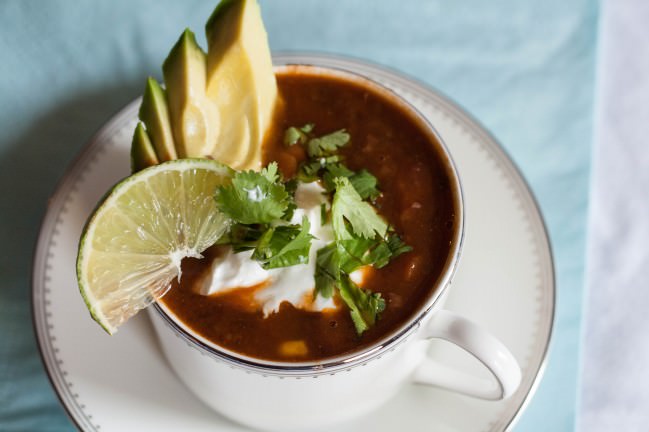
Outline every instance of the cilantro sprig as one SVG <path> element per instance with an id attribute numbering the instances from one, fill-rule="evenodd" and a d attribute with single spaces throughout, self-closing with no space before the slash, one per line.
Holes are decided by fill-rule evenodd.
<path id="1" fill-rule="evenodd" d="M 333 242 L 317 251 L 315 279 L 316 283 L 316 293 L 326 298 L 330 298 L 337 288 L 341 298 L 349 309 L 351 317 L 358 335 L 360 335 L 374 324 L 385 307 L 385 301 L 380 294 L 361 288 L 353 282 L 343 267 L 348 263 L 340 252 L 337 242 Z"/>
<path id="2" fill-rule="evenodd" d="M 342 148 L 348 146 L 351 142 L 351 136 L 344 128 L 319 137 L 314 135 L 314 124 L 310 123 L 300 127 L 289 127 L 285 133 L 284 143 L 288 146 L 298 144 L 304 145 L 308 156 L 307 160 L 301 164 L 298 174 L 298 179 L 304 182 L 310 182 L 318 180 L 322 180 L 326 190 L 332 193 L 335 189 L 334 179 L 341 177 L 348 178 L 361 197 L 365 199 L 376 200 L 380 194 L 377 178 L 366 170 L 356 172 L 350 169 L 345 165 L 343 156 L 336 153 Z"/>
<path id="3" fill-rule="evenodd" d="M 383 267 L 396 257 L 411 250 L 377 213 L 373 206 L 367 200 L 374 201 L 380 195 L 377 178 L 366 170 L 355 172 L 344 165 L 342 156 L 337 154 L 338 150 L 350 143 L 350 136 L 344 129 L 319 137 L 313 137 L 314 126 L 310 124 L 299 128 L 289 128 L 285 135 L 287 145 L 300 144 L 304 146 L 309 157 L 301 166 L 298 176 L 300 180 L 307 182 L 321 180 L 327 191 L 333 195 L 331 210 L 331 218 L 335 240 L 317 251 L 315 276 L 316 293 L 326 298 L 332 297 L 336 291 L 349 309 L 351 318 L 359 335 L 372 326 L 385 308 L 385 301 L 380 294 L 363 289 L 353 282 L 349 275 L 354 271 L 364 266 Z M 322 207 L 324 221 L 326 214 L 326 208 Z"/>
<path id="4" fill-rule="evenodd" d="M 299 143 L 304 145 L 309 139 L 309 135 L 312 131 L 314 127 L 314 124 L 310 123 L 300 127 L 290 127 L 285 131 L 284 140 L 284 144 L 288 146 L 294 145 Z"/>
<path id="5" fill-rule="evenodd" d="M 237 172 L 229 185 L 218 187 L 216 194 L 216 202 L 219 209 L 234 221 L 243 224 L 267 224 L 282 218 L 289 205 L 289 195 L 285 187 L 279 180 L 277 164 L 273 162 L 260 172 L 248 171 Z"/>
<path id="6" fill-rule="evenodd" d="M 309 253 L 312 237 L 309 233 L 310 224 L 307 218 L 302 219 L 302 224 L 288 224 L 296 207 L 293 196 L 296 186 L 293 182 L 282 183 L 276 163 L 271 163 L 260 172 L 248 171 L 237 172 L 229 185 L 217 187 L 215 198 L 218 209 L 232 219 L 233 223 L 229 231 L 219 240 L 218 244 L 230 244 L 235 252 L 254 250 L 251 257 L 259 262 L 264 269 L 270 269 L 308 263 Z"/>
<path id="7" fill-rule="evenodd" d="M 307 154 L 312 158 L 323 157 L 328 156 L 336 152 L 340 148 L 345 146 L 350 143 L 350 136 L 344 128 L 326 135 L 309 139 L 306 144 L 307 148 Z"/>
<path id="8" fill-rule="evenodd" d="M 314 237 L 309 233 L 310 223 L 307 217 L 303 217 L 301 225 L 291 225 L 271 227 L 261 236 L 253 253 L 252 258 L 258 261 L 263 268 L 267 270 L 272 268 L 285 267 L 297 264 L 306 264 L 308 260 L 311 241 Z"/>
<path id="9" fill-rule="evenodd" d="M 381 236 L 385 235 L 388 226 L 386 222 L 379 216 L 371 205 L 363 200 L 351 183 L 349 179 L 345 177 L 338 177 L 334 180 L 335 188 L 335 193 L 332 206 L 332 218 L 335 237 L 338 241 L 354 238 L 355 235 L 365 238 L 372 238 L 377 234 Z M 349 231 L 347 221 L 351 227 Z"/>
<path id="10" fill-rule="evenodd" d="M 329 298 L 337 288 L 341 297 L 348 307 L 357 332 L 361 334 L 374 324 L 379 315 L 385 308 L 385 301 L 380 295 L 360 288 L 351 279 L 349 275 L 354 271 L 364 266 L 370 265 L 376 268 L 382 268 L 398 256 L 411 250 L 375 211 L 371 205 L 363 200 L 348 178 L 338 176 L 334 181 L 336 187 L 332 207 L 332 222 L 335 240 L 317 252 L 315 274 L 316 292 Z"/>
<path id="11" fill-rule="evenodd" d="M 338 286 L 341 297 L 350 310 L 350 314 L 357 332 L 359 335 L 374 325 L 380 313 L 384 311 L 385 307 L 385 302 L 379 293 L 374 293 L 368 290 L 361 289 L 348 277 L 340 280 L 340 284 Z"/>
<path id="12" fill-rule="evenodd" d="M 218 243 L 231 245 L 235 252 L 252 251 L 252 256 L 265 270 L 308 263 L 312 238 L 310 221 L 304 216 L 300 224 L 290 224 L 296 209 L 295 194 L 299 182 L 320 181 L 331 199 L 330 206 L 323 203 L 320 208 L 322 224 L 331 222 L 334 234 L 334 240 L 316 252 L 315 275 L 315 293 L 328 299 L 337 293 L 348 308 L 357 333 L 361 335 L 374 324 L 386 307 L 385 301 L 380 294 L 360 287 L 351 279 L 350 274 L 364 266 L 383 267 L 398 256 L 411 250 L 376 211 L 372 204 L 380 195 L 377 178 L 366 170 L 353 171 L 344 164 L 344 157 L 337 152 L 351 142 L 351 137 L 344 128 L 321 136 L 315 136 L 313 123 L 299 127 L 287 128 L 284 137 L 284 145 L 303 145 L 309 158 L 301 164 L 297 177 L 286 182 L 282 180 L 276 163 L 272 163 L 260 172 L 246 171 L 235 173 L 230 184 L 218 188 L 215 197 L 217 207 L 232 219 L 231 228 Z"/>

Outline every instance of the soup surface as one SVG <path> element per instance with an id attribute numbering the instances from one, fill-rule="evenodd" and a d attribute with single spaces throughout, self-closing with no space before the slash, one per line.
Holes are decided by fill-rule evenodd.
<path id="1" fill-rule="evenodd" d="M 283 303 L 279 311 L 265 318 L 254 302 L 254 287 L 212 296 L 199 295 L 195 287 L 204 272 L 209 270 L 210 250 L 204 260 L 187 259 L 183 263 L 182 282 L 174 285 L 161 301 L 194 331 L 216 344 L 245 355 L 261 359 L 279 361 L 317 361 L 362 349 L 382 338 L 409 319 L 431 294 L 446 265 L 457 226 L 455 218 L 457 204 L 448 169 L 439 152 L 439 146 L 421 124 L 383 95 L 358 83 L 334 76 L 305 73 L 298 69 L 277 74 L 278 84 L 284 104 L 264 142 L 265 162 L 277 161 L 285 177 L 292 177 L 305 156 L 303 148 L 297 145 L 286 147 L 283 143 L 283 134 L 288 127 L 314 123 L 317 135 L 345 128 L 351 136 L 351 144 L 342 149 L 346 165 L 355 170 L 365 168 L 378 178 L 381 195 L 375 203 L 379 212 L 413 250 L 400 256 L 385 267 L 369 271 L 362 288 L 381 293 L 386 302 L 386 307 L 377 323 L 359 337 L 347 310 L 339 299 L 336 311 L 311 312 Z"/>

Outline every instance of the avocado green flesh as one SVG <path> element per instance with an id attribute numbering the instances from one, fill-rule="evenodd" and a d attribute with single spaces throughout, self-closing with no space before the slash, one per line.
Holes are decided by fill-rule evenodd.
<path id="1" fill-rule="evenodd" d="M 218 112 L 215 105 L 206 95 L 206 55 L 197 44 L 194 34 L 187 28 L 183 33 L 163 64 L 163 72 L 173 135 L 178 156 L 182 158 L 193 157 L 204 157 L 210 155 L 216 143 L 219 124 Z"/>
<path id="2" fill-rule="evenodd" d="M 160 86 L 154 78 L 148 78 L 139 113 L 140 120 L 144 123 L 147 132 L 150 138 L 158 160 L 162 162 L 170 160 L 177 159 L 177 154 L 174 143 L 168 109 L 164 90 Z"/>
<path id="3" fill-rule="evenodd" d="M 136 127 L 133 138 L 131 148 L 131 171 L 134 173 L 150 166 L 157 165 L 159 162 L 150 139 L 141 121 Z"/>

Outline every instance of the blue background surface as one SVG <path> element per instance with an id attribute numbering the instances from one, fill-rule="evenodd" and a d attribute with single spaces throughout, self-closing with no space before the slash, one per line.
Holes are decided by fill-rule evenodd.
<path id="1" fill-rule="evenodd" d="M 598 3 L 594 1 L 533 0 L 373 1 L 261 0 L 272 49 L 321 51 L 349 55 L 386 65 L 416 77 L 442 91 L 472 113 L 498 138 L 528 179 L 541 204 L 554 247 L 558 279 L 557 321 L 547 371 L 536 395 L 516 429 L 522 431 L 570 431 L 574 423 L 584 261 L 584 241 L 588 199 L 595 53 Z M 140 93 L 147 74 L 160 75 L 160 65 L 184 26 L 200 32 L 216 1 L 57 1 L 6 1 L 0 3 L 0 242 L 4 247 L 0 263 L 0 431 L 73 431 L 46 378 L 31 327 L 30 294 L 31 261 L 40 223 L 55 184 L 89 136 L 115 112 Z"/>

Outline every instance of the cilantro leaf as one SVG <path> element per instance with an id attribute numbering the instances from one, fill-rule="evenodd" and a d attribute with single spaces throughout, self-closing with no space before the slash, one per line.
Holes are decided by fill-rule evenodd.
<path id="1" fill-rule="evenodd" d="M 337 177 L 352 177 L 355 173 L 344 165 L 336 160 L 332 164 L 330 161 L 332 157 L 327 160 L 328 163 L 324 167 L 326 170 L 325 177 L 329 176 L 332 182 Z"/>
<path id="2" fill-rule="evenodd" d="M 380 194 L 379 189 L 378 191 L 377 186 L 378 182 L 376 177 L 367 171 L 364 169 L 349 177 L 351 183 L 354 187 L 362 199 L 366 199 L 375 200 Z"/>
<path id="3" fill-rule="evenodd" d="M 342 129 L 317 138 L 310 139 L 307 143 L 307 154 L 311 157 L 319 157 L 331 155 L 333 153 L 339 148 L 347 145 L 350 141 L 350 136 L 345 129 Z"/>
<path id="4" fill-rule="evenodd" d="M 336 286 L 336 282 L 340 279 L 341 275 L 339 263 L 339 256 L 336 249 L 336 244 L 333 242 L 317 251 L 315 274 L 315 292 L 325 298 L 331 298 L 334 292 Z"/>
<path id="5" fill-rule="evenodd" d="M 376 322 L 378 316 L 385 308 L 385 302 L 379 293 L 374 293 L 368 290 L 361 289 L 347 276 L 340 279 L 339 289 L 340 295 L 343 300 L 350 310 L 350 314 L 358 334 L 361 334 Z"/>
<path id="6" fill-rule="evenodd" d="M 373 325 L 381 312 L 385 309 L 385 303 L 380 294 L 361 289 L 350 279 L 349 274 L 360 267 L 371 265 L 377 268 L 383 267 L 400 254 L 410 251 L 410 247 L 405 244 L 395 232 L 389 229 L 384 237 L 376 234 L 374 238 L 366 238 L 354 235 L 350 230 L 346 229 L 349 238 L 335 240 L 317 251 L 315 275 L 315 293 L 327 298 L 331 297 L 336 289 L 343 300 L 350 310 L 350 314 L 359 335 Z M 345 225 L 351 223 L 344 221 Z"/>
<path id="7" fill-rule="evenodd" d="M 315 276 L 316 286 L 316 293 L 330 299 L 337 287 L 341 298 L 350 310 L 350 314 L 358 334 L 362 333 L 374 324 L 379 315 L 385 308 L 385 302 L 378 293 L 374 293 L 360 288 L 345 273 L 341 272 L 339 264 L 339 255 L 334 241 L 328 245 L 318 250 Z"/>
<path id="8" fill-rule="evenodd" d="M 371 205 L 363 201 L 358 193 L 347 178 L 343 177 L 339 177 L 334 180 L 336 187 L 332 207 L 332 219 L 335 237 L 337 241 L 354 238 L 354 234 L 369 239 L 373 239 L 377 234 L 383 237 L 388 228 L 386 223 L 375 211 Z M 348 229 L 345 221 L 348 221 L 352 229 L 351 233 Z"/>
<path id="9" fill-rule="evenodd" d="M 323 183 L 328 192 L 333 192 L 336 187 L 335 183 L 335 179 L 339 177 L 344 177 L 348 178 L 353 176 L 356 173 L 345 166 L 345 165 L 339 162 L 335 162 L 337 163 L 325 164 L 323 167 L 323 171 L 322 177 Z"/>
<path id="10" fill-rule="evenodd" d="M 278 170 L 278 164 L 275 162 L 271 162 L 268 166 L 262 169 L 260 173 L 264 177 L 271 183 L 277 183 L 279 179 Z"/>
<path id="11" fill-rule="evenodd" d="M 303 165 L 304 173 L 309 172 L 311 176 L 315 176 L 322 172 L 321 176 L 325 187 L 330 192 L 335 189 L 335 185 L 334 180 L 338 177 L 344 177 L 348 178 L 363 200 L 364 199 L 374 200 L 380 195 L 380 191 L 377 189 L 378 181 L 376 177 L 364 169 L 358 172 L 354 172 L 338 160 L 334 161 L 330 161 L 333 157 L 317 160 L 317 163 L 310 162 Z"/>
<path id="12" fill-rule="evenodd" d="M 266 270 L 276 268 L 308 263 L 312 237 L 309 233 L 310 223 L 307 217 L 303 217 L 301 225 L 291 225 L 272 227 L 267 230 L 261 237 L 252 255 L 252 259 L 259 261 L 261 266 Z"/>
<path id="13" fill-rule="evenodd" d="M 377 268 L 383 267 L 393 258 L 411 249 L 410 247 L 404 244 L 396 233 L 391 232 L 384 238 L 377 235 L 374 239 L 356 238 L 332 242 L 317 251 L 315 276 L 316 288 L 316 293 L 326 298 L 331 297 L 336 288 L 345 303 L 349 308 L 352 319 L 359 335 L 373 325 L 379 314 L 385 309 L 385 303 L 378 293 L 372 293 L 359 287 L 350 279 L 349 274 L 362 266 L 371 265 Z"/>
<path id="14" fill-rule="evenodd" d="M 282 218 L 282 219 L 286 221 L 290 221 L 293 217 L 294 213 L 297 208 L 297 205 L 295 201 L 295 193 L 297 189 L 298 185 L 298 181 L 294 178 L 284 183 L 285 189 L 289 195 L 289 198 L 287 208 Z"/>
<path id="15" fill-rule="evenodd" d="M 332 191 L 335 187 L 334 180 L 338 177 L 347 177 L 362 199 L 367 199 L 374 200 L 380 195 L 380 191 L 377 188 L 378 181 L 375 176 L 364 169 L 358 172 L 354 172 L 341 163 L 325 164 L 323 168 L 325 172 L 322 177 L 327 190 Z"/>
<path id="16" fill-rule="evenodd" d="M 320 210 L 321 226 L 324 226 L 327 222 L 328 217 L 328 213 L 327 204 L 323 202 L 320 206 Z"/>
<path id="17" fill-rule="evenodd" d="M 285 131 L 284 138 L 284 144 L 287 146 L 291 146 L 300 143 L 300 144 L 304 143 L 308 139 L 304 133 L 299 129 L 294 127 L 290 127 Z"/>
<path id="18" fill-rule="evenodd" d="M 337 241 L 337 251 L 339 255 L 339 264 L 341 268 L 345 273 L 349 274 L 360 267 L 368 265 L 373 265 L 378 262 L 381 263 L 389 261 L 391 254 L 389 249 L 381 237 L 377 236 L 373 239 L 359 238 L 354 238 L 346 240 Z"/>
<path id="19" fill-rule="evenodd" d="M 304 144 L 309 140 L 309 135 L 312 131 L 315 124 L 309 123 L 299 128 L 297 127 L 290 127 L 285 131 L 284 138 L 284 145 L 291 146 L 297 144 Z"/>
<path id="20" fill-rule="evenodd" d="M 235 253 L 251 250 L 255 248 L 259 240 L 266 230 L 263 226 L 257 225 L 251 225 L 233 224 L 227 232 L 218 240 L 216 244 L 219 245 L 227 244 L 231 245 Z"/>
<path id="21" fill-rule="evenodd" d="M 344 128 L 320 137 L 310 138 L 314 124 L 306 124 L 300 128 L 290 127 L 285 132 L 284 141 L 285 145 L 306 144 L 309 159 L 301 164 L 298 177 L 301 181 L 310 182 L 322 179 L 327 190 L 332 193 L 335 188 L 334 180 L 338 177 L 348 177 L 362 199 L 375 200 L 380 193 L 377 188 L 377 179 L 365 169 L 357 173 L 351 170 L 342 163 L 342 156 L 336 155 L 337 150 L 350 143 L 350 136 Z"/>
<path id="22" fill-rule="evenodd" d="M 373 239 L 360 238 L 356 237 L 349 239 L 336 242 L 339 264 L 342 271 L 348 274 L 363 266 L 370 265 L 376 268 L 381 268 L 387 265 L 391 260 L 404 253 L 411 251 L 413 249 L 404 243 L 396 233 L 391 232 L 384 238 L 377 236 Z"/>
<path id="23" fill-rule="evenodd" d="M 283 184 L 279 182 L 276 163 L 272 163 L 260 172 L 248 171 L 237 172 L 233 178 L 231 184 L 217 188 L 215 197 L 218 209 L 237 222 L 243 224 L 260 224 L 269 223 L 281 218 L 289 206 L 289 196 Z"/>
<path id="24" fill-rule="evenodd" d="M 345 165 L 340 164 L 341 156 L 337 155 L 332 155 L 332 156 L 313 158 L 301 164 L 298 174 L 298 180 L 305 182 L 314 182 L 322 177 L 325 182 L 325 186 L 329 192 L 334 189 L 333 183 L 326 184 L 328 179 L 324 178 L 333 165 L 339 165 L 343 167 Z M 351 176 L 354 172 L 348 170 Z M 333 177 L 331 177 L 329 181 L 333 181 Z"/>
<path id="25" fill-rule="evenodd" d="M 413 248 L 402 241 L 402 240 L 398 234 L 394 232 L 390 232 L 387 237 L 386 244 L 389 249 L 391 254 L 388 261 L 382 262 L 378 262 L 374 265 L 378 268 L 385 266 L 391 260 L 404 253 L 410 252 Z"/>
<path id="26" fill-rule="evenodd" d="M 298 186 L 299 186 L 299 182 L 295 179 L 290 179 L 284 183 L 285 189 L 289 194 L 292 197 L 294 197 Z"/>
<path id="27" fill-rule="evenodd" d="M 319 179 L 319 172 L 322 168 L 322 163 L 318 160 L 310 160 L 312 161 L 303 162 L 300 166 L 300 168 L 297 174 L 297 179 L 305 183 L 309 183 L 315 181 Z"/>

